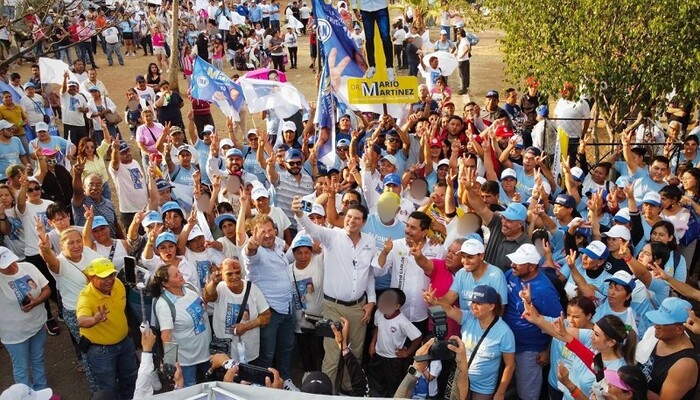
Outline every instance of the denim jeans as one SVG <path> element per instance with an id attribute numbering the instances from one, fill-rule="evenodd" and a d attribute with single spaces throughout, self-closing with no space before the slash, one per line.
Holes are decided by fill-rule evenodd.
<path id="1" fill-rule="evenodd" d="M 272 310 L 272 312 L 269 324 L 261 329 L 260 338 L 260 349 L 259 356 L 256 361 L 256 365 L 266 368 L 272 367 L 273 358 L 276 354 L 278 363 L 277 368 L 280 374 L 283 379 L 291 378 L 291 357 L 294 346 L 295 337 L 294 332 L 296 323 L 294 313 L 285 315 Z"/>
<path id="2" fill-rule="evenodd" d="M 204 362 L 202 363 L 189 366 L 181 366 L 182 374 L 183 375 L 184 387 L 188 387 L 196 385 L 198 376 L 204 376 L 208 370 L 211 364 L 208 362 Z"/>
<path id="3" fill-rule="evenodd" d="M 89 347 L 87 353 L 87 360 L 95 376 L 100 390 L 109 391 L 113 392 L 117 399 L 130 399 L 133 397 L 138 368 L 138 363 L 136 358 L 134 345 L 130 337 L 127 337 L 117 344 L 111 345 L 100 345 L 94 344 Z"/>
<path id="4" fill-rule="evenodd" d="M 14 380 L 15 383 L 22 383 L 36 390 L 47 388 L 47 384 L 44 361 L 44 350 L 47 334 L 43 325 L 36 334 L 23 342 L 15 344 L 5 344 L 11 358 Z M 30 370 L 32 378 L 30 382 Z"/>
<path id="5" fill-rule="evenodd" d="M 95 64 L 93 53 L 92 50 L 92 45 L 90 41 L 82 41 L 78 46 L 80 49 L 81 54 L 81 58 L 84 62 L 85 65 L 91 64 L 94 68 Z"/>
<path id="6" fill-rule="evenodd" d="M 411 76 L 417 76 L 419 71 L 418 70 L 418 66 L 419 62 L 416 60 L 408 60 L 408 74 Z"/>
<path id="7" fill-rule="evenodd" d="M 368 62 L 370 67 L 376 67 L 375 59 L 374 38 L 374 29 L 376 23 L 378 26 L 379 32 L 386 61 L 386 68 L 393 68 L 393 45 L 391 39 L 389 28 L 389 19 L 388 8 L 384 8 L 373 12 L 361 11 L 361 14 L 364 26 L 366 39 L 365 43 Z"/>
<path id="8" fill-rule="evenodd" d="M 113 53 L 116 53 L 118 59 L 119 65 L 124 65 L 123 54 L 122 56 L 121 46 L 119 42 L 113 44 L 105 44 L 106 48 L 105 51 L 108 61 L 108 65 L 113 65 L 113 56 L 112 58 Z"/>

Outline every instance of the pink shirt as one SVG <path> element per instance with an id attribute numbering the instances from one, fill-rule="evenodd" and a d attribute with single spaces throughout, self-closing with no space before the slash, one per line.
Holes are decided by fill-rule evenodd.
<path id="1" fill-rule="evenodd" d="M 154 122 L 152 127 L 148 127 L 144 124 L 137 127 L 136 134 L 136 141 L 145 145 L 151 155 L 157 151 L 155 144 L 157 140 L 163 133 L 164 127 L 159 123 Z"/>
<path id="2" fill-rule="evenodd" d="M 435 297 L 439 298 L 445 295 L 449 290 L 453 282 L 454 278 L 451 272 L 447 269 L 446 264 L 444 259 L 431 259 L 433 266 L 433 270 L 430 276 L 430 284 L 435 290 Z M 460 336 L 460 324 L 449 318 L 448 318 L 448 338 L 454 335 Z M 432 329 L 432 325 L 428 328 Z M 460 303 L 456 302 L 457 306 Z"/>
<path id="3" fill-rule="evenodd" d="M 156 33 L 156 34 L 152 36 L 152 43 L 154 47 L 164 47 L 164 45 L 165 39 L 163 34 L 161 33 Z"/>

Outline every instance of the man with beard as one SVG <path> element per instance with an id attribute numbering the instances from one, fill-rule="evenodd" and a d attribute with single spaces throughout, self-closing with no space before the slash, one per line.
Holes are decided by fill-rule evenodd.
<path id="1" fill-rule="evenodd" d="M 314 190 L 314 183 L 312 178 L 302 170 L 303 158 L 301 151 L 297 149 L 289 149 L 285 154 L 285 159 L 286 171 L 277 172 L 273 162 L 268 162 L 267 171 L 269 181 L 274 185 L 277 190 L 277 204 L 285 213 L 291 221 L 294 221 L 294 215 L 291 209 L 292 200 L 296 196 L 302 197 L 310 193 Z M 290 229 L 291 237 L 295 237 L 297 230 L 296 223 L 292 222 Z"/>

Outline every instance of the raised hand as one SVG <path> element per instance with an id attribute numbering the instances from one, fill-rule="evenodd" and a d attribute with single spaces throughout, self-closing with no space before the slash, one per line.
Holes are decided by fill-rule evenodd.
<path id="1" fill-rule="evenodd" d="M 94 205 L 92 205 L 88 207 L 87 205 L 83 204 L 84 214 L 84 216 L 86 220 L 90 220 L 94 219 L 95 214 L 94 211 Z"/>
<path id="2" fill-rule="evenodd" d="M 436 289 L 431 285 L 430 284 L 428 290 L 423 292 L 423 298 L 429 305 L 433 306 L 437 304 L 439 304 L 435 295 Z"/>
<path id="3" fill-rule="evenodd" d="M 530 305 L 532 303 L 531 292 L 531 288 L 529 283 L 524 283 L 521 288 L 520 293 L 519 291 L 519 296 L 523 301 L 526 305 Z"/>
<path id="4" fill-rule="evenodd" d="M 391 237 L 389 237 L 385 240 L 384 245 L 383 253 L 388 254 L 393 250 L 394 243 L 393 245 L 393 241 Z"/>
<path id="5" fill-rule="evenodd" d="M 575 266 L 576 260 L 578 256 L 578 254 L 576 250 L 571 249 L 566 257 L 566 261 L 568 266 L 573 269 Z"/>
<path id="6" fill-rule="evenodd" d="M 107 309 L 107 305 L 98 305 L 97 308 L 98 309 L 96 313 L 95 313 L 93 317 L 95 321 L 95 325 L 96 324 L 107 321 L 109 310 Z"/>
<path id="7" fill-rule="evenodd" d="M 414 259 L 417 259 L 423 256 L 422 251 L 422 247 L 423 247 L 420 242 L 417 243 L 415 242 L 409 244 L 409 251 L 410 255 L 414 257 Z"/>

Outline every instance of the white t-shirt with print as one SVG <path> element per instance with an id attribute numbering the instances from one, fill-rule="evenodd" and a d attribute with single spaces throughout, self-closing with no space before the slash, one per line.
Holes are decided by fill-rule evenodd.
<path id="1" fill-rule="evenodd" d="M 323 284 L 324 266 L 323 254 L 319 255 L 313 255 L 307 267 L 303 269 L 298 269 L 293 262 L 291 265 L 296 287 L 294 297 L 298 297 L 302 306 L 302 310 L 296 310 L 297 322 L 297 332 L 301 332 L 300 327 L 311 329 L 315 326 L 302 317 L 304 313 L 314 316 L 322 317 L 323 313 Z"/>
<path id="2" fill-rule="evenodd" d="M 127 165 L 120 163 L 118 169 L 114 170 L 110 164 L 108 168 L 109 173 L 113 180 L 116 188 L 119 202 L 119 211 L 122 213 L 132 213 L 139 212 L 144 205 L 148 203 L 148 188 L 142 168 L 136 161 L 132 159 L 131 163 Z"/>
<path id="3" fill-rule="evenodd" d="M 396 353 L 397 350 L 403 348 L 406 338 L 413 340 L 421 336 L 421 332 L 401 313 L 392 319 L 386 319 L 378 309 L 375 313 L 375 325 L 378 329 L 378 334 L 375 349 L 377 355 L 387 358 L 397 358 Z"/>
<path id="4" fill-rule="evenodd" d="M 209 361 L 209 346 L 211 342 L 211 331 L 204 301 L 200 298 L 198 293 L 184 286 L 184 296 L 178 298 L 165 290 L 161 296 L 169 296 L 174 305 L 175 313 L 175 319 L 174 324 L 170 307 L 162 297 L 155 301 L 155 310 L 161 331 L 171 330 L 172 341 L 178 344 L 178 362 L 183 366 L 189 366 Z"/>
<path id="5" fill-rule="evenodd" d="M 46 211 L 49 205 L 53 204 L 53 201 L 41 199 L 41 204 L 34 204 L 28 201 L 26 202 L 26 206 L 23 214 L 18 213 L 21 219 L 24 228 L 25 240 L 25 256 L 31 256 L 39 254 L 38 244 L 39 240 L 38 233 L 35 227 L 36 224 L 35 217 L 41 220 L 47 231 L 52 230 L 48 224 L 48 220 L 46 215 Z"/>
<path id="6" fill-rule="evenodd" d="M 0 274 L 0 306 L 2 313 L 0 320 L 0 340 L 4 345 L 21 343 L 30 338 L 43 328 L 47 318 L 45 307 L 41 305 L 36 306 L 30 311 L 26 313 L 21 310 L 21 304 L 28 294 L 35 298 L 39 297 L 42 288 L 48 285 L 48 281 L 38 269 L 30 263 L 18 262 L 18 272 L 13 275 Z"/>
<path id="7" fill-rule="evenodd" d="M 233 337 L 233 328 L 238 317 L 245 292 L 247 282 L 243 280 L 243 290 L 238 294 L 233 293 L 227 286 L 225 282 L 221 282 L 217 285 L 216 289 L 218 297 L 216 302 L 214 302 L 214 317 L 213 315 L 214 332 L 217 338 L 224 338 L 233 339 L 230 356 L 236 360 L 240 359 L 236 345 L 239 337 L 245 346 L 245 357 L 247 361 L 255 360 L 259 356 L 260 340 L 260 328 L 251 329 L 240 336 Z M 250 291 L 246 307 L 241 321 L 244 322 L 255 319 L 262 313 L 270 308 L 263 294 L 257 286 L 251 283 Z"/>

